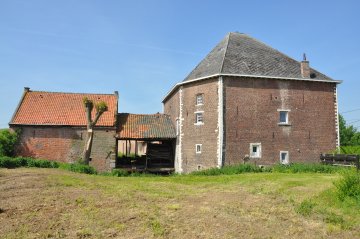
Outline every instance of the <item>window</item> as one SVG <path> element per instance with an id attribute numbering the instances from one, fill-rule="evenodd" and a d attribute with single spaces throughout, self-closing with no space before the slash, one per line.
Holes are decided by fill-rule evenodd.
<path id="1" fill-rule="evenodd" d="M 289 124 L 288 116 L 289 112 L 289 110 L 278 110 L 279 114 L 279 124 Z"/>
<path id="2" fill-rule="evenodd" d="M 289 164 L 289 155 L 288 151 L 280 151 L 280 163 L 283 164 Z"/>
<path id="3" fill-rule="evenodd" d="M 261 158 L 261 143 L 251 143 L 250 146 L 250 157 L 253 158 Z"/>
<path id="4" fill-rule="evenodd" d="M 202 144 L 197 144 L 195 145 L 196 153 L 197 154 L 201 154 L 202 148 Z"/>
<path id="5" fill-rule="evenodd" d="M 203 94 L 197 94 L 196 97 L 196 105 L 203 105 Z"/>
<path id="6" fill-rule="evenodd" d="M 203 118 L 203 112 L 195 112 L 195 123 L 196 125 L 200 125 L 204 123 Z"/>

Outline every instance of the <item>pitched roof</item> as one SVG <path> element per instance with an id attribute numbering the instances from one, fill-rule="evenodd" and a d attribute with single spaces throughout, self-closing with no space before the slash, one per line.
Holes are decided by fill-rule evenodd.
<path id="1" fill-rule="evenodd" d="M 117 133 L 119 139 L 172 139 L 176 138 L 176 134 L 174 126 L 171 121 L 170 116 L 163 114 L 153 114 L 147 115 L 143 114 L 139 114 L 119 113 L 118 116 L 118 122 Z"/>
<path id="2" fill-rule="evenodd" d="M 222 41 L 207 55 L 185 79 L 184 82 L 213 75 L 222 74 L 229 74 L 249 76 L 276 77 L 287 78 L 295 78 L 302 79 L 300 63 L 275 49 L 245 34 L 239 33 L 228 33 Z M 311 68 L 310 73 L 315 73 L 313 80 L 334 80 Z"/>
<path id="3" fill-rule="evenodd" d="M 110 127 L 115 126 L 117 111 L 117 95 L 113 94 L 94 94 L 72 93 L 49 92 L 39 91 L 31 91 L 26 88 L 22 99 L 9 125 L 42 125 L 61 126 L 59 125 L 68 126 L 86 126 L 86 122 L 85 109 L 83 103 L 83 98 L 86 97 L 95 103 L 101 101 L 107 102 L 108 107 L 108 111 L 104 112 L 95 126 L 106 126 Z M 92 113 L 93 117 L 95 116 L 95 108 Z"/>

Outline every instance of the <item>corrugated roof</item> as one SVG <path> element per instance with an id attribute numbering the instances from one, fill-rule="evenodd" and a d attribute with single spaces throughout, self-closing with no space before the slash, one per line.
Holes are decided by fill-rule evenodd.
<path id="1" fill-rule="evenodd" d="M 229 33 L 196 67 L 185 79 L 184 82 L 200 78 L 202 78 L 218 74 L 228 74 L 252 76 L 274 77 L 293 78 L 302 79 L 300 63 L 275 49 L 245 34 L 239 33 Z M 311 68 L 311 73 L 315 73 L 313 80 L 334 80 Z"/>
<path id="2" fill-rule="evenodd" d="M 118 116 L 118 122 L 117 133 L 119 139 L 172 139 L 176 138 L 176 132 L 174 127 L 169 116 L 164 114 L 152 114 L 148 115 L 144 114 L 139 114 L 120 113 Z"/>
<path id="3" fill-rule="evenodd" d="M 106 126 L 110 127 L 115 126 L 116 122 L 117 108 L 117 96 L 114 94 L 94 94 L 72 93 L 49 92 L 37 91 L 29 91 L 24 92 L 23 98 L 18 107 L 10 124 L 23 125 L 51 125 L 56 126 L 60 125 L 73 126 L 86 126 L 86 120 L 85 109 L 83 103 L 83 98 L 86 97 L 95 103 L 101 101 L 107 102 L 108 107 L 108 111 L 104 112 L 100 118 L 96 126 Z M 95 107 L 92 113 L 94 119 L 94 117 L 96 112 Z"/>

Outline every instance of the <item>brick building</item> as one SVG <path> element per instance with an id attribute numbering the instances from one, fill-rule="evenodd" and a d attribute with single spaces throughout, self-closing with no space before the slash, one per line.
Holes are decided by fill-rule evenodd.
<path id="1" fill-rule="evenodd" d="M 229 33 L 196 67 L 183 81 L 175 85 L 163 100 L 164 108 L 164 113 L 169 115 L 177 130 L 177 136 L 175 162 L 175 168 L 177 172 L 189 172 L 201 169 L 241 163 L 245 160 L 263 165 L 279 163 L 304 162 L 314 162 L 319 160 L 320 153 L 327 152 L 336 148 L 340 144 L 339 139 L 337 97 L 337 84 L 342 82 L 332 79 L 310 67 L 306 57 L 300 62 L 293 59 L 245 34 L 235 33 Z"/>
<path id="2" fill-rule="evenodd" d="M 17 149 L 17 154 L 24 156 L 47 159 L 62 162 L 74 162 L 82 158 L 86 133 L 86 123 L 85 110 L 83 104 L 83 98 L 86 97 L 94 102 L 103 101 L 107 103 L 108 109 L 100 118 L 95 128 L 90 165 L 95 167 L 98 171 L 107 171 L 115 167 L 116 143 L 116 122 L 118 110 L 118 95 L 116 91 L 114 94 L 89 94 L 67 93 L 32 91 L 26 87 L 22 98 L 9 124 L 10 128 L 15 129 L 21 129 L 21 133 L 20 142 Z"/>

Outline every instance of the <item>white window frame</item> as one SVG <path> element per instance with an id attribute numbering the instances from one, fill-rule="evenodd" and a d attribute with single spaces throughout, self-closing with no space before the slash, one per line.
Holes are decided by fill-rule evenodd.
<path id="1" fill-rule="evenodd" d="M 196 105 L 203 105 L 204 103 L 204 94 L 202 93 L 200 93 L 196 95 Z M 199 104 L 199 102 L 201 98 L 201 102 Z"/>
<path id="2" fill-rule="evenodd" d="M 195 150 L 196 154 L 201 154 L 202 152 L 202 144 L 196 144 L 195 146 Z"/>
<path id="3" fill-rule="evenodd" d="M 195 123 L 193 124 L 198 125 L 203 125 L 204 123 L 204 111 L 198 111 L 194 112 L 195 114 Z M 202 114 L 200 115 L 202 115 L 202 121 L 199 121 L 198 115 Z"/>
<path id="4" fill-rule="evenodd" d="M 250 143 L 250 158 L 261 158 L 262 151 L 261 147 L 261 143 Z M 253 147 L 257 147 L 258 150 L 256 155 L 253 154 Z"/>
<path id="5" fill-rule="evenodd" d="M 289 151 L 280 151 L 279 157 L 280 163 L 281 164 L 288 165 L 289 163 Z M 286 157 L 284 161 L 282 159 L 282 154 L 284 154 L 285 152 L 286 156 Z"/>
<path id="6" fill-rule="evenodd" d="M 290 110 L 286 109 L 279 109 L 277 110 L 279 113 L 279 123 L 277 124 L 282 125 L 289 125 L 289 114 Z M 281 113 L 284 112 L 286 113 L 285 117 L 286 116 L 285 122 L 282 122 L 280 121 L 281 117 Z"/>

